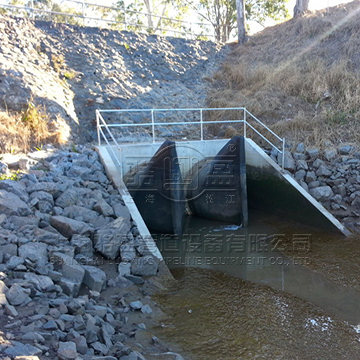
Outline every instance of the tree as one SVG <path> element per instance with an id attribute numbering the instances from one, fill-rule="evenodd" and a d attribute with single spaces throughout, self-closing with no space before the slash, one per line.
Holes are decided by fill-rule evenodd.
<path id="1" fill-rule="evenodd" d="M 160 29 L 164 29 L 167 25 L 169 28 L 183 30 L 182 25 L 178 20 L 182 20 L 188 9 L 184 4 L 182 0 L 133 0 L 129 3 L 124 0 L 120 0 L 115 4 L 119 9 L 118 15 L 116 16 L 116 20 L 124 23 L 126 18 L 127 29 L 136 30 L 146 27 L 149 33 L 153 33 Z M 174 12 L 177 16 L 173 16 Z M 161 18 L 163 17 L 168 19 Z"/>
<path id="2" fill-rule="evenodd" d="M 245 19 L 245 7 L 244 0 L 236 0 L 237 14 L 237 21 L 238 39 L 238 43 L 241 44 L 245 43 L 246 41 Z"/>
<path id="3" fill-rule="evenodd" d="M 296 4 L 294 8 L 294 17 L 301 16 L 308 10 L 309 2 L 309 0 L 296 0 Z"/>
<path id="4" fill-rule="evenodd" d="M 266 19 L 270 18 L 276 21 L 287 18 L 288 14 L 286 7 L 287 0 L 200 0 L 197 6 L 192 0 L 184 0 L 196 11 L 200 17 L 213 26 L 215 32 L 216 40 L 224 42 L 228 40 L 232 31 L 237 28 L 237 15 L 239 16 L 240 22 L 240 33 L 241 41 L 246 40 L 246 34 L 244 34 L 245 25 L 245 19 L 255 21 L 263 25 Z M 245 6 L 245 13 L 243 14 L 244 4 Z M 237 1 L 239 5 L 237 8 Z"/>

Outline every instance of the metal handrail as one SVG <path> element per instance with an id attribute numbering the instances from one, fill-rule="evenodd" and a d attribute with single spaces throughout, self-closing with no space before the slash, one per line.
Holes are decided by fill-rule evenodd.
<path id="1" fill-rule="evenodd" d="M 141 127 L 152 127 L 152 143 L 156 143 L 155 130 L 155 126 L 192 125 L 200 125 L 200 140 L 204 141 L 203 134 L 204 134 L 203 127 L 205 125 L 213 124 L 240 123 L 244 124 L 244 137 L 247 138 L 247 126 L 251 129 L 270 145 L 278 151 L 282 156 L 282 167 L 284 170 L 285 146 L 285 138 L 281 138 L 262 122 L 252 114 L 244 107 L 237 108 L 199 108 L 177 109 L 123 109 L 119 110 L 115 109 L 104 110 L 98 109 L 96 111 L 96 116 L 98 140 L 99 147 L 101 144 L 101 139 L 102 137 L 110 148 L 112 148 L 102 129 L 105 128 L 107 132 L 119 150 L 121 149 L 117 141 L 111 132 L 110 128 Z M 123 114 L 136 112 L 144 113 L 148 112 L 151 116 L 151 122 L 141 123 L 123 123 L 107 124 L 101 114 L 104 113 L 118 113 Z M 193 121 L 160 122 L 155 122 L 155 114 L 163 112 L 188 112 L 193 111 L 199 112 L 199 120 Z M 243 119 L 233 120 L 226 120 L 204 121 L 203 116 L 203 111 L 242 111 L 244 115 Z M 277 139 L 282 143 L 281 150 L 252 125 L 247 119 L 247 114 L 251 118 L 264 129 L 268 131 Z M 116 157 L 115 153 L 112 154 Z"/>
<path id="2" fill-rule="evenodd" d="M 170 32 L 171 33 L 181 35 L 190 35 L 192 39 L 200 36 L 212 38 L 216 41 L 216 35 L 207 33 L 208 34 L 196 33 L 193 31 L 193 27 L 205 26 L 203 23 L 185 21 L 177 19 L 173 19 L 168 17 L 143 12 L 139 12 L 132 10 L 128 10 L 124 8 L 120 8 L 75 0 L 65 0 L 68 2 L 82 5 L 81 14 L 74 14 L 66 12 L 60 12 L 43 9 L 35 8 L 33 0 L 30 1 L 30 6 L 25 6 L 5 4 L 0 4 L 0 7 L 14 9 L 25 10 L 30 12 L 32 19 L 35 13 L 41 13 L 73 17 L 82 18 L 85 26 L 85 20 L 101 21 L 106 23 L 123 24 L 126 31 L 128 27 L 134 27 L 142 29 L 150 29 L 155 32 L 166 33 Z M 126 14 L 134 14 L 146 16 L 150 16 L 157 19 L 168 21 L 175 22 L 181 25 L 183 29 L 182 30 L 171 28 L 164 28 L 161 26 L 162 22 L 160 20 L 160 27 L 150 26 L 148 25 L 129 22 L 127 20 Z M 86 11 L 87 7 L 95 7 L 113 10 L 124 14 L 124 21 L 87 16 Z M 190 27 L 190 31 L 185 30 L 185 26 Z M 210 28 L 211 24 L 204 24 Z"/>

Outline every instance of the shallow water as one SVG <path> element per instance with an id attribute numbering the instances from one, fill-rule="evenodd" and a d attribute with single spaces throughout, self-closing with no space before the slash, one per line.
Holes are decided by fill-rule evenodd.
<path id="1" fill-rule="evenodd" d="M 251 213 L 251 227 L 246 229 L 197 218 L 189 218 L 183 238 L 165 237 L 157 241 L 163 255 L 177 280 L 170 289 L 156 298 L 165 312 L 172 315 L 164 319 L 164 326 L 157 331 L 190 359 L 252 359 L 256 358 L 273 359 L 339 359 L 360 358 L 360 351 L 358 337 L 349 324 L 358 324 L 360 320 L 360 294 L 354 290 L 334 284 L 322 276 L 301 265 L 312 261 L 310 255 L 312 239 L 322 237 L 328 239 L 330 235 L 315 233 L 313 229 L 305 228 L 256 213 Z M 280 250 L 291 254 L 291 258 L 286 257 Z"/>

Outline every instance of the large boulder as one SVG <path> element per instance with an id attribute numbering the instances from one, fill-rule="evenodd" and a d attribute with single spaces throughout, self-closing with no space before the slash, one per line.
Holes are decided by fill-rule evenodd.
<path id="1" fill-rule="evenodd" d="M 84 284 L 91 290 L 97 291 L 100 292 L 105 288 L 106 284 L 106 276 L 105 272 L 98 268 L 94 266 L 92 266 L 84 265 L 83 267 L 85 271 L 85 275 L 83 281 Z"/>
<path id="2" fill-rule="evenodd" d="M 28 205 L 23 201 L 20 199 L 21 198 L 13 193 L 12 193 L 5 190 L 0 190 L 0 213 L 2 213 L 9 216 L 12 215 L 27 216 L 31 214 L 32 212 Z"/>
<path id="3" fill-rule="evenodd" d="M 94 236 L 94 240 L 95 248 L 103 255 L 108 258 L 113 259 L 119 256 L 120 250 L 120 246 L 127 241 L 127 235 L 130 230 L 131 226 L 129 220 L 125 218 L 120 217 L 107 225 L 102 227 L 95 232 Z"/>
<path id="4" fill-rule="evenodd" d="M 87 235 L 91 235 L 94 229 L 84 222 L 75 220 L 64 216 L 53 216 L 51 217 L 50 218 L 50 222 L 51 226 L 52 226 L 64 236 L 68 238 L 69 240 L 74 234 Z"/>
<path id="5" fill-rule="evenodd" d="M 321 201 L 325 201 L 330 199 L 333 198 L 334 194 L 330 186 L 320 186 L 320 187 L 314 188 L 310 190 L 310 193 L 316 200 Z"/>

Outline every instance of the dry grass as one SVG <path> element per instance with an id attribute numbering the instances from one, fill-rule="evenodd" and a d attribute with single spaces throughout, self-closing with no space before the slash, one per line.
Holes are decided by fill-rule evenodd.
<path id="1" fill-rule="evenodd" d="M 294 141 L 303 141 L 309 145 L 322 146 L 329 141 L 335 144 L 342 142 L 359 142 L 360 122 L 360 7 L 359 0 L 336 8 L 307 15 L 303 18 L 297 18 L 271 28 L 266 29 L 261 33 L 253 36 L 247 44 L 238 47 L 232 52 L 219 72 L 214 77 L 215 88 L 208 97 L 208 106 L 213 107 L 226 107 L 243 106 L 283 136 Z"/>
<path id="2" fill-rule="evenodd" d="M 64 139 L 63 134 L 59 131 L 52 131 L 48 128 L 52 127 L 45 109 L 35 106 L 31 101 L 21 113 L 13 114 L 6 112 L 0 112 L 0 153 L 11 153 L 26 152 L 33 148 L 40 147 L 45 144 L 51 143 L 56 145 L 64 143 Z"/>

